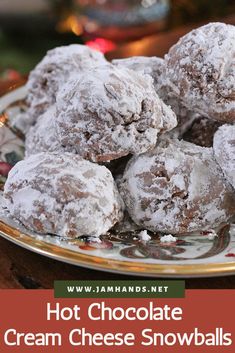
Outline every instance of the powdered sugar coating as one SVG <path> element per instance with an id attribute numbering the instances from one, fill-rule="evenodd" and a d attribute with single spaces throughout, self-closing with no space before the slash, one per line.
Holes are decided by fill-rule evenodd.
<path id="1" fill-rule="evenodd" d="M 227 179 L 235 190 L 235 125 L 228 125 L 228 124 L 220 127 L 216 133 L 215 133 L 213 146 L 215 158 L 223 171 Z"/>
<path id="2" fill-rule="evenodd" d="M 154 147 L 157 141 L 158 133 L 176 124 L 176 119 L 175 115 L 170 108 L 166 107 L 155 92 L 151 77 L 147 75 L 138 74 L 131 70 L 124 68 L 118 68 L 110 65 L 95 68 L 90 72 L 78 77 L 71 79 L 67 84 L 63 86 L 57 97 L 57 104 L 56 129 L 62 145 L 73 147 L 81 157 L 97 162 L 113 160 L 129 154 L 140 154 Z"/>
<path id="3" fill-rule="evenodd" d="M 147 230 L 142 230 L 138 235 L 138 237 L 141 241 L 146 242 L 151 240 L 151 236 L 148 234 Z"/>
<path id="4" fill-rule="evenodd" d="M 42 152 L 62 152 L 60 153 L 67 152 L 73 152 L 65 148 L 61 145 L 56 132 L 54 124 L 55 122 L 55 117 L 56 111 L 55 106 L 51 106 L 45 113 L 38 117 L 36 124 L 32 126 L 26 135 L 25 144 L 25 156 L 28 157 L 32 154 L 36 154 Z"/>
<path id="5" fill-rule="evenodd" d="M 165 76 L 165 63 L 164 59 L 157 57 L 153 57 L 135 56 L 130 58 L 120 59 L 116 59 L 111 62 L 118 67 L 125 67 L 132 70 L 146 74 L 150 75 L 153 79 L 155 89 L 159 97 L 163 100 L 165 104 L 169 105 L 175 113 L 179 119 L 183 116 L 185 116 L 188 111 L 182 104 L 179 98 L 173 96 L 170 88 L 167 84 Z"/>
<path id="6" fill-rule="evenodd" d="M 39 153 L 31 156 L 15 165 L 9 174 L 7 181 L 4 188 L 4 197 L 6 201 L 6 205 L 12 216 L 24 224 L 25 228 L 44 234 L 49 233 L 72 238 L 84 235 L 98 236 L 107 232 L 116 222 L 121 220 L 123 215 L 122 209 L 123 204 L 111 174 L 106 167 L 97 165 L 83 159 L 79 156 L 67 153 L 63 154 L 49 153 Z"/>
<path id="7" fill-rule="evenodd" d="M 160 242 L 163 243 L 173 243 L 171 242 L 175 243 L 177 241 L 177 237 L 175 237 L 170 234 L 166 235 L 165 235 L 160 238 Z"/>
<path id="8" fill-rule="evenodd" d="M 170 105 L 165 104 L 165 102 L 164 101 L 160 99 L 160 104 L 162 115 L 163 122 L 163 126 L 161 130 L 160 129 L 160 133 L 165 133 L 173 130 L 177 125 L 177 118 L 173 110 Z"/>
<path id="9" fill-rule="evenodd" d="M 169 93 L 169 89 L 165 85 L 164 74 L 164 70 L 165 64 L 164 59 L 157 57 L 153 57 L 135 56 L 130 58 L 120 59 L 116 59 L 111 62 L 119 68 L 125 67 L 134 71 L 149 75 L 152 77 L 154 85 L 156 92 L 161 99 L 164 103 L 162 104 L 163 120 L 164 127 L 163 131 L 169 131 L 173 129 L 177 124 L 176 120 L 172 118 L 169 120 L 170 112 L 167 110 L 171 108 L 176 113 L 177 117 L 180 109 L 179 105 L 176 99 L 171 97 Z"/>
<path id="10" fill-rule="evenodd" d="M 98 65 L 106 64 L 106 60 L 103 55 L 103 54 L 84 45 L 71 44 L 73 45 L 59 47 L 49 50 L 46 55 L 30 74 L 27 84 L 28 93 L 27 100 L 29 107 L 29 118 L 34 122 L 40 114 L 41 115 L 51 105 L 55 103 L 57 93 L 59 89 L 68 79 L 71 74 L 80 74 L 87 70 L 89 70 Z"/>
<path id="11" fill-rule="evenodd" d="M 156 57 L 155 57 L 133 56 L 135 57 L 131 57 L 123 59 L 116 59 L 112 60 L 112 64 L 120 68 L 123 67 L 133 70 L 137 72 L 141 72 L 149 75 L 153 78 L 156 91 L 158 92 L 162 85 L 161 79 L 161 75 L 163 71 L 164 63 L 164 59 L 157 57 Z"/>
<path id="12" fill-rule="evenodd" d="M 180 97 L 185 106 L 211 118 L 217 120 L 231 122 L 235 122 L 235 26 L 229 25 L 222 23 L 211 23 L 190 32 L 183 37 L 170 49 L 169 53 L 165 56 L 167 84 L 171 87 L 173 93 L 176 97 Z"/>
<path id="13" fill-rule="evenodd" d="M 200 147 L 184 141 L 172 140 L 166 140 L 161 142 L 155 149 L 149 152 L 133 158 L 128 164 L 121 182 L 119 185 L 120 191 L 129 213 L 132 218 L 138 225 L 155 232 L 160 231 L 169 234 L 178 234 L 202 230 L 215 227 L 226 221 L 235 214 L 235 195 L 231 187 L 223 177 L 221 170 L 213 158 L 212 149 Z"/>

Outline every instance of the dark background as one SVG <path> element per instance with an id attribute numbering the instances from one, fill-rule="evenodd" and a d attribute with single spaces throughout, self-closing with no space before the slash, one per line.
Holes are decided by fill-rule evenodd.
<path id="1" fill-rule="evenodd" d="M 71 43 L 83 43 L 90 39 L 95 39 L 96 33 L 88 34 L 82 29 L 78 27 L 83 26 L 84 16 L 85 11 L 83 7 L 84 0 L 0 0 L 0 71 L 1 79 L 16 74 L 8 69 L 15 70 L 23 74 L 27 74 L 45 54 L 47 50 L 54 47 Z M 143 37 L 148 34 L 155 34 L 162 32 L 171 30 L 187 24 L 214 21 L 219 20 L 224 17 L 235 13 L 235 0 L 197 0 L 193 1 L 187 0 L 171 0 L 169 13 L 158 26 L 158 20 L 147 25 L 145 21 L 138 23 L 138 31 L 141 27 L 141 32 L 139 36 Z M 131 26 L 123 25 L 118 30 L 126 32 L 121 41 L 130 41 L 134 38 L 129 34 L 131 31 Z M 127 11 L 133 7 L 133 0 L 122 1 L 127 5 L 125 6 L 123 12 Z M 91 7 L 95 10 L 95 5 L 96 1 L 93 0 L 85 2 L 91 3 Z M 114 45 L 120 45 L 120 40 L 113 39 Z M 141 0 L 135 0 L 134 3 L 141 6 Z M 109 0 L 106 0 L 104 7 L 109 5 Z M 107 30 L 103 30 L 103 36 L 107 35 Z M 73 23 L 65 23 L 69 18 Z M 84 32 L 79 36 L 79 30 Z M 111 0 L 112 6 L 116 2 Z M 27 7 L 27 2 L 31 5 Z M 76 31 L 77 35 L 72 32 Z M 102 22 L 98 26 L 102 26 Z M 69 26 L 73 26 L 72 30 Z"/>

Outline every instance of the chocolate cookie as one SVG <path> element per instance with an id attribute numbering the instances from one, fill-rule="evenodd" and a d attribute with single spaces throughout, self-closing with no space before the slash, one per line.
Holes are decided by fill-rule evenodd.
<path id="1" fill-rule="evenodd" d="M 157 95 L 154 89 L 152 80 L 150 76 L 141 74 L 125 68 L 118 68 L 111 65 L 94 68 L 91 73 L 87 72 L 81 76 L 72 78 L 62 88 L 57 97 L 57 113 L 55 122 L 56 130 L 60 139 L 61 144 L 66 147 L 74 148 L 78 154 L 84 158 L 97 162 L 103 162 L 113 160 L 129 154 L 139 154 L 149 150 L 155 146 L 159 134 L 176 126 L 176 117 L 172 110 L 163 103 Z"/>
<path id="2" fill-rule="evenodd" d="M 29 107 L 29 117 L 34 124 L 38 116 L 45 112 L 49 106 L 55 103 L 57 93 L 59 89 L 68 79 L 71 74 L 80 74 L 87 70 L 91 69 L 95 66 L 107 63 L 103 55 L 103 54 L 84 45 L 73 44 L 73 45 L 58 47 L 48 51 L 46 55 L 30 74 L 27 84 L 28 93 L 27 100 Z"/>
<path id="3" fill-rule="evenodd" d="M 35 154 L 24 160 L 16 164 L 10 172 L 4 188 L 4 197 L 6 201 L 6 205 L 11 215 L 22 223 L 27 228 L 33 231 L 44 234 L 48 233 L 66 237 L 74 238 L 84 235 L 95 236 L 99 236 L 106 233 L 116 222 L 121 220 L 123 215 L 123 204 L 110 171 L 106 167 L 97 165 L 83 159 L 79 156 L 67 153 L 62 154 L 50 153 Z"/>
<path id="4" fill-rule="evenodd" d="M 213 157 L 213 152 L 211 148 L 204 148 L 184 141 L 172 140 L 166 140 L 161 142 L 155 149 L 149 152 L 133 158 L 127 166 L 123 178 L 119 184 L 120 191 L 129 213 L 136 224 L 149 230 L 173 234 L 178 234 L 203 230 L 213 228 L 230 219 L 235 213 L 235 194 L 232 188 L 225 179 L 220 168 Z"/>
<path id="5" fill-rule="evenodd" d="M 180 97 L 181 101 L 188 109 L 196 111 L 202 115 L 224 122 L 235 122 L 235 26 L 229 25 L 222 23 L 211 23 L 194 30 L 182 37 L 169 51 L 165 57 L 167 82 L 176 98 Z"/>
<path id="6" fill-rule="evenodd" d="M 235 125 L 222 125 L 215 134 L 213 146 L 215 158 L 222 169 L 227 179 L 235 189 Z"/>

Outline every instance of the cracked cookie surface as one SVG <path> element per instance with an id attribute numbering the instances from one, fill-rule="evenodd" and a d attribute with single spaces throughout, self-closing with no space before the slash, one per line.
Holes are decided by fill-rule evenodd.
<path id="1" fill-rule="evenodd" d="M 58 47 L 48 51 L 47 53 L 40 63 L 31 72 L 27 84 L 28 93 L 27 100 L 29 107 L 28 118 L 33 124 L 37 119 L 37 117 L 46 111 L 46 109 L 55 103 L 57 93 L 59 89 L 68 79 L 71 74 L 80 74 L 87 70 L 91 70 L 94 66 L 99 65 L 106 64 L 107 62 L 103 55 L 103 54 L 84 45 L 73 44 L 66 46 Z"/>
<path id="2" fill-rule="evenodd" d="M 6 206 L 12 216 L 23 224 L 27 228 L 36 232 L 44 234 L 55 234 L 61 236 L 74 238 L 83 235 L 98 236 L 106 233 L 116 222 L 121 220 L 123 215 L 123 203 L 116 187 L 111 173 L 106 167 L 97 165 L 88 161 L 84 160 L 79 156 L 67 153 L 62 154 L 50 153 L 35 154 L 24 160 L 17 163 L 10 172 L 4 188 L 4 197 L 6 201 Z"/>
<path id="3" fill-rule="evenodd" d="M 235 26 L 229 25 L 222 23 L 209 23 L 209 24 L 198 28 L 190 32 L 181 38 L 169 51 L 165 58 L 165 62 L 167 83 L 176 97 L 180 97 L 183 104 L 194 111 L 213 119 L 225 122 L 235 122 Z"/>
<path id="4" fill-rule="evenodd" d="M 116 159 L 129 154 L 139 154 L 149 150 L 155 146 L 159 133 L 172 128 L 176 125 L 176 117 L 172 110 L 164 104 L 155 92 L 151 76 L 135 73 L 134 71 L 124 68 L 120 69 L 110 65 L 92 69 L 92 73 L 87 73 L 81 76 L 73 78 L 65 85 L 62 88 L 57 97 L 57 114 L 55 123 L 56 129 L 62 145 L 66 147 L 69 146 L 75 149 L 78 154 L 87 159 L 97 162 L 102 162 Z"/>
<path id="5" fill-rule="evenodd" d="M 229 125 L 227 124 L 220 127 L 215 134 L 214 138 L 213 147 L 215 157 L 217 161 L 224 173 L 226 177 L 235 190 L 235 125 Z"/>
<path id="6" fill-rule="evenodd" d="M 235 214 L 235 196 L 231 186 L 224 178 L 221 170 L 213 158 L 213 153 L 211 148 L 204 148 L 184 141 L 172 140 L 164 140 L 154 150 L 131 159 L 127 166 L 123 177 L 119 184 L 120 191 L 129 213 L 135 223 L 147 229 L 154 231 L 159 231 L 172 234 L 177 234 L 202 230 L 216 227 L 230 218 Z"/>

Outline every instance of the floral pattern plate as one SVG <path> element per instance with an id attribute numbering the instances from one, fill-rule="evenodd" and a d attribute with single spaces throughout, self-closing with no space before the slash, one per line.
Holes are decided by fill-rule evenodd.
<path id="1" fill-rule="evenodd" d="M 67 240 L 60 237 L 47 235 L 42 236 L 31 232 L 9 217 L 2 201 L 2 197 L 0 193 L 0 235 L 9 240 L 27 249 L 55 259 L 76 265 L 94 269 L 127 274 L 157 277 L 175 277 L 179 278 L 219 276 L 231 274 L 235 274 L 235 224 L 224 224 L 221 228 L 216 230 L 216 237 L 207 232 L 180 236 L 175 242 L 161 242 L 161 234 L 149 234 L 151 239 L 147 241 L 139 236 L 140 230 L 127 221 L 122 226 L 112 230 L 98 242 L 85 237 L 74 240 Z M 21 118 L 21 113 L 24 108 L 24 99 L 27 91 L 24 86 L 0 98 L 0 188 L 3 189 L 7 174 L 12 166 L 24 156 L 24 138 L 17 128 Z"/>

